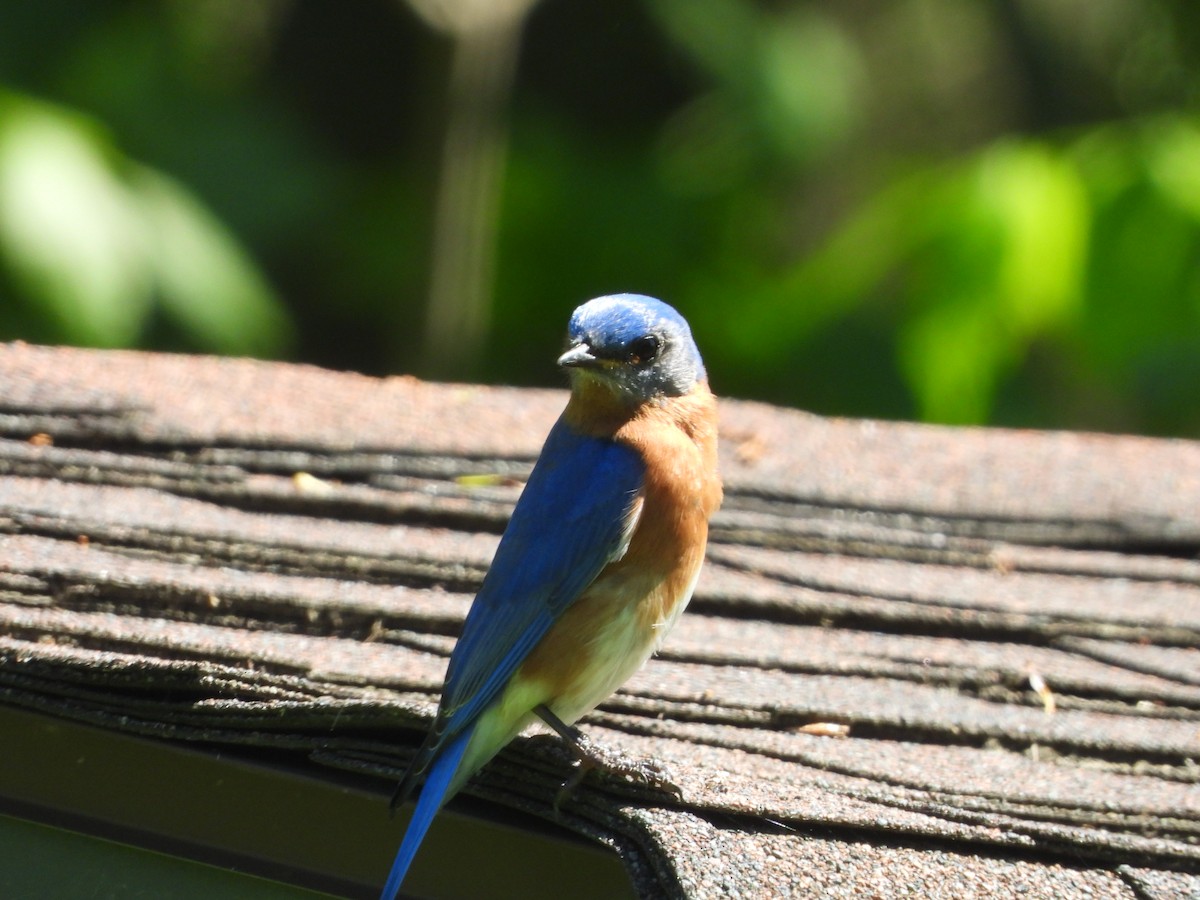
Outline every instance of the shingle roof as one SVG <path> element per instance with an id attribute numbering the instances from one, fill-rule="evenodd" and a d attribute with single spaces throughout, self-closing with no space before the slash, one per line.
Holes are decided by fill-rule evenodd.
<path id="1" fill-rule="evenodd" d="M 584 724 L 595 739 L 664 762 L 683 793 L 679 800 L 592 778 L 561 809 L 558 824 L 618 847 L 644 896 L 1200 897 L 1200 443 L 1111 436 L 951 428 L 829 419 L 732 400 L 721 407 L 726 503 L 714 521 L 708 562 L 691 608 L 658 656 Z M 426 384 L 407 377 L 379 380 L 278 363 L 0 345 L 0 700 L 129 733 L 239 746 L 300 749 L 316 773 L 349 770 L 395 776 L 432 712 L 450 646 L 531 462 L 565 397 L 562 392 Z M 490 802 L 548 817 L 569 759 L 552 740 L 518 740 L 468 790 Z"/>

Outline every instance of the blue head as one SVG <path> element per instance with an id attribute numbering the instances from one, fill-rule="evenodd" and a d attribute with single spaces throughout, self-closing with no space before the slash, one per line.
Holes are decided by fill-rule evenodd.
<path id="1" fill-rule="evenodd" d="M 593 299 L 578 307 L 571 316 L 568 329 L 569 346 L 557 362 L 571 372 L 573 379 L 586 378 L 601 382 L 620 396 L 636 403 L 666 396 L 682 396 L 707 377 L 687 322 L 674 308 L 654 298 L 635 294 L 618 294 Z"/>

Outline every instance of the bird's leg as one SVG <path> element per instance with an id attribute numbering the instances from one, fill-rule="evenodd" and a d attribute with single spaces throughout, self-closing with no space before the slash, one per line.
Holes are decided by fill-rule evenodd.
<path id="1" fill-rule="evenodd" d="M 605 748 L 590 739 L 580 730 L 565 723 L 545 705 L 540 705 L 533 711 L 566 741 L 577 757 L 576 772 L 559 788 L 554 805 L 556 813 L 562 801 L 568 798 L 590 770 L 597 769 L 653 789 L 671 793 L 678 797 L 683 796 L 680 788 L 669 780 L 665 768 L 654 761 L 642 759 L 634 759 L 619 752 Z"/>

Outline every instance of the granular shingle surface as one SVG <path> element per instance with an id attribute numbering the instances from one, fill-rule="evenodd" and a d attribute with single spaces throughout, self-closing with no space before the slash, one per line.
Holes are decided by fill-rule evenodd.
<path id="1" fill-rule="evenodd" d="M 728 487 L 696 598 L 661 654 L 584 723 L 598 741 L 662 761 L 682 793 L 676 798 L 589 778 L 556 819 L 561 825 L 620 848 L 642 894 L 673 897 L 939 897 L 1200 898 L 1200 443 L 1129 437 L 951 428 L 826 419 L 751 403 L 723 402 L 722 470 Z M 130 733 L 306 753 L 314 773 L 351 769 L 389 778 L 402 768 L 432 714 L 449 650 L 525 476 L 565 394 L 374 379 L 276 363 L 0 345 L 0 701 Z M 467 790 L 488 801 L 554 819 L 553 800 L 569 764 L 557 742 L 536 735 L 515 741 Z"/>

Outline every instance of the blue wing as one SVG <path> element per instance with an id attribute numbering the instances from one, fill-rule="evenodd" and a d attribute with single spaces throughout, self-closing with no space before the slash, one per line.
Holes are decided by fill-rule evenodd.
<path id="1" fill-rule="evenodd" d="M 579 435 L 560 418 L 548 437 L 471 608 L 449 664 L 437 729 L 441 743 L 469 723 L 498 695 L 517 668 L 563 610 L 575 600 L 608 563 L 623 553 L 629 521 L 643 485 L 644 465 L 636 451 L 610 440 Z"/>

